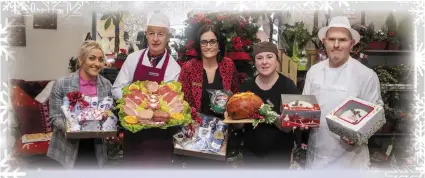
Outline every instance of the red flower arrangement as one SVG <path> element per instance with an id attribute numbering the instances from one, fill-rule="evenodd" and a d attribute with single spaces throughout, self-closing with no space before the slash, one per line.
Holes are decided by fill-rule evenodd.
<path id="1" fill-rule="evenodd" d="M 234 37 L 232 38 L 232 42 L 233 46 L 236 51 L 242 51 L 242 46 L 243 48 L 244 44 L 243 42 L 242 44 L 241 37 L 237 36 L 239 37 Z"/>
<path id="2" fill-rule="evenodd" d="M 226 56 L 235 60 L 250 60 L 250 56 L 249 54 L 252 50 L 252 45 L 257 41 L 256 34 L 259 28 L 254 24 L 254 20 L 259 18 L 251 18 L 251 16 L 245 13 L 207 13 L 209 14 L 201 13 L 193 14 L 186 21 L 187 27 L 185 31 L 186 42 L 185 49 L 182 48 L 177 52 L 181 52 L 184 56 L 181 57 L 181 60 L 187 60 L 196 56 L 197 54 L 193 47 L 194 35 L 193 35 L 202 25 L 207 24 L 213 24 L 221 33 L 226 41 L 225 44 L 225 48 Z"/>
<path id="3" fill-rule="evenodd" d="M 127 55 L 127 50 L 125 49 L 120 49 L 120 52 L 123 54 Z"/>
<path id="4" fill-rule="evenodd" d="M 80 102 L 81 108 L 84 108 L 88 106 L 90 104 L 86 101 L 85 101 L 82 93 L 78 91 L 73 91 L 75 92 L 71 92 L 66 95 L 69 101 L 69 108 L 72 112 L 73 111 L 76 104 Z"/>

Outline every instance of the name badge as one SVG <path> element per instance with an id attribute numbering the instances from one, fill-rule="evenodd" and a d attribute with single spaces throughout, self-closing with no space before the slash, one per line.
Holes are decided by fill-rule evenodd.
<path id="1" fill-rule="evenodd" d="M 151 72 L 149 72 L 149 75 L 152 76 L 159 76 L 159 73 Z"/>
<path id="2" fill-rule="evenodd" d="M 202 83 L 192 82 L 192 85 L 195 86 L 202 87 Z"/>

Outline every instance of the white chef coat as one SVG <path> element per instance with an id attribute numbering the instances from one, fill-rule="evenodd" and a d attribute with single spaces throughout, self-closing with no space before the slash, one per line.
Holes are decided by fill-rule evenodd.
<path id="1" fill-rule="evenodd" d="M 304 88 L 303 95 L 315 95 L 318 102 L 321 108 L 320 128 L 311 129 L 308 145 L 307 162 L 307 167 L 312 168 L 344 168 L 367 169 L 370 163 L 368 145 L 351 146 L 341 141 L 340 137 L 329 130 L 327 125 L 325 116 L 328 114 L 344 100 L 351 96 L 373 103 L 383 106 L 383 102 L 381 97 L 380 84 L 377 74 L 372 70 L 362 64 L 358 61 L 350 57 L 350 59 L 342 66 L 333 69 L 329 68 L 329 59 L 323 61 L 311 67 L 307 74 Z"/>
<path id="2" fill-rule="evenodd" d="M 132 83 L 133 77 L 141 55 L 144 50 L 148 51 L 149 49 L 148 47 L 147 49 L 143 49 L 139 51 L 134 52 L 128 55 L 112 87 L 112 95 L 114 99 L 118 99 L 122 98 L 122 88 Z M 164 75 L 164 82 L 173 81 L 177 81 L 181 70 L 180 66 L 170 54 L 169 62 Z M 145 52 L 143 59 L 142 64 L 146 66 L 152 67 L 152 66 L 148 58 L 148 52 Z M 160 69 L 164 62 L 166 56 L 165 54 L 156 67 L 156 68 Z"/>

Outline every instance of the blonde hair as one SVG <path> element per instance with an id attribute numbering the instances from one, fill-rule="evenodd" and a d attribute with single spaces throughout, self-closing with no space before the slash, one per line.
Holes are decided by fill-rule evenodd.
<path id="1" fill-rule="evenodd" d="M 103 55 L 105 55 L 104 50 L 103 50 L 101 45 L 97 42 L 93 40 L 88 40 L 84 42 L 83 42 L 81 46 L 80 45 L 79 56 L 79 62 L 81 66 L 81 62 L 85 61 L 90 51 L 94 49 L 98 49 L 102 51 Z"/>

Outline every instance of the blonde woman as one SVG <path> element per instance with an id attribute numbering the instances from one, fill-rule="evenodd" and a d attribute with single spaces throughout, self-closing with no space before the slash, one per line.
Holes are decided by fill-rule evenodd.
<path id="1" fill-rule="evenodd" d="M 64 134 L 65 132 L 65 117 L 61 109 L 63 103 L 63 99 L 67 93 L 74 91 L 79 91 L 88 96 L 97 96 L 101 102 L 106 96 L 112 96 L 111 91 L 112 84 L 98 73 L 104 68 L 104 52 L 100 44 L 94 41 L 86 41 L 81 45 L 78 60 L 80 68 L 75 72 L 68 75 L 57 80 L 54 85 L 49 100 L 50 118 L 50 122 L 53 128 L 53 132 L 48 151 L 47 156 L 59 162 L 66 168 L 71 168 L 76 167 L 81 168 L 85 168 L 96 165 L 96 159 L 99 166 L 102 166 L 106 160 L 106 151 L 105 140 L 99 139 L 67 139 Z"/>

